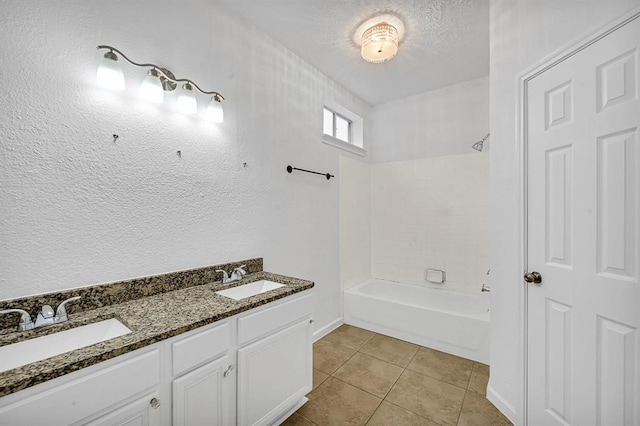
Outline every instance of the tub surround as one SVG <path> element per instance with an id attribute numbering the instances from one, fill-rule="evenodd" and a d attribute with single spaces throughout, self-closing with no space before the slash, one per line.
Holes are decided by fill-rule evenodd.
<path id="1" fill-rule="evenodd" d="M 16 321 L 11 321 L 11 327 L 0 330 L 0 346 L 115 317 L 131 329 L 132 333 L 103 342 L 0 373 L 0 397 L 10 394 L 46 381 L 144 347 L 313 287 L 314 282 L 262 271 L 262 258 L 190 270 L 44 295 L 23 299 L 0 302 L 0 308 L 19 307 L 33 313 L 43 304 L 57 305 L 61 300 L 78 295 L 83 296 L 82 302 L 73 307 L 69 306 L 69 320 L 65 323 L 23 332 L 15 332 Z M 216 291 L 255 281 L 265 279 L 284 284 L 286 286 L 237 301 L 217 294 Z M 215 269 L 229 269 L 246 264 L 248 273 L 241 281 L 225 284 L 219 282 Z"/>

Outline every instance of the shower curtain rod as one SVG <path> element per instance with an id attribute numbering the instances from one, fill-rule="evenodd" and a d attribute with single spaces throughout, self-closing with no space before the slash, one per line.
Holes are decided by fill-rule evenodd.
<path id="1" fill-rule="evenodd" d="M 327 180 L 336 176 L 329 174 L 331 173 L 324 173 L 312 171 L 295 167 L 290 166 L 289 164 L 286 169 L 288 173 L 292 173 L 293 170 L 303 171 L 303 172 L 321 175 L 325 176 Z"/>

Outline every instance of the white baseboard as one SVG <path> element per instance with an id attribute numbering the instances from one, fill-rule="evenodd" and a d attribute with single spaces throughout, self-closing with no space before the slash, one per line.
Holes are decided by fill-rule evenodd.
<path id="1" fill-rule="evenodd" d="M 316 330 L 313 334 L 313 341 L 315 342 L 328 334 L 332 331 L 336 329 L 344 323 L 344 319 L 345 318 L 341 317 L 325 326 L 320 329 Z"/>
<path id="2" fill-rule="evenodd" d="M 304 397 L 303 397 L 283 415 L 272 423 L 275 425 L 280 425 L 288 418 L 307 402 L 308 402 L 308 398 Z"/>
<path id="3" fill-rule="evenodd" d="M 487 389 L 487 399 L 506 417 L 515 425 L 522 425 L 521 420 L 517 414 L 515 408 L 510 404 L 488 384 Z"/>

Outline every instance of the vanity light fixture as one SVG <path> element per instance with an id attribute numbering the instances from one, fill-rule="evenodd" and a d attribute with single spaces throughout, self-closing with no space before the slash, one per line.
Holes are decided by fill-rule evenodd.
<path id="1" fill-rule="evenodd" d="M 373 63 L 381 63 L 389 60 L 396 56 L 398 52 L 399 42 L 404 34 L 404 26 L 401 20 L 397 16 L 390 14 L 385 14 L 376 16 L 364 22 L 359 26 L 354 35 L 354 42 L 361 47 L 361 55 L 364 60 Z"/>
<path id="2" fill-rule="evenodd" d="M 196 83 L 189 79 L 178 79 L 167 69 L 151 63 L 138 63 L 131 60 L 119 50 L 111 46 L 105 45 L 97 45 L 98 50 L 107 49 L 98 67 L 96 75 L 96 82 L 101 86 L 113 90 L 123 90 L 125 86 L 124 74 L 118 63 L 118 55 L 125 59 L 129 64 L 143 68 L 150 68 L 140 87 L 142 97 L 149 102 L 161 103 L 165 100 L 164 92 L 171 92 L 181 85 L 176 104 L 177 109 L 186 114 L 195 114 L 198 110 L 197 100 L 194 94 L 194 89 L 205 95 L 211 95 L 212 99 L 205 115 L 208 120 L 217 123 L 222 123 L 224 114 L 221 102 L 224 98 L 219 92 L 202 90 Z"/>

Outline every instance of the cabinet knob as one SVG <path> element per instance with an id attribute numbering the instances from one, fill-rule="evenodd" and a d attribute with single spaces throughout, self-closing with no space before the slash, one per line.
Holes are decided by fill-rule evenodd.
<path id="1" fill-rule="evenodd" d="M 309 321 L 310 325 L 311 324 L 315 323 L 315 320 L 311 319 Z"/>
<path id="2" fill-rule="evenodd" d="M 234 366 L 232 365 L 231 364 L 223 374 L 224 377 L 227 377 L 230 372 L 234 369 Z"/>
<path id="3" fill-rule="evenodd" d="M 159 408 L 161 404 L 159 399 L 158 399 L 154 397 L 154 398 L 151 399 L 149 403 L 152 408 L 155 409 Z"/>

